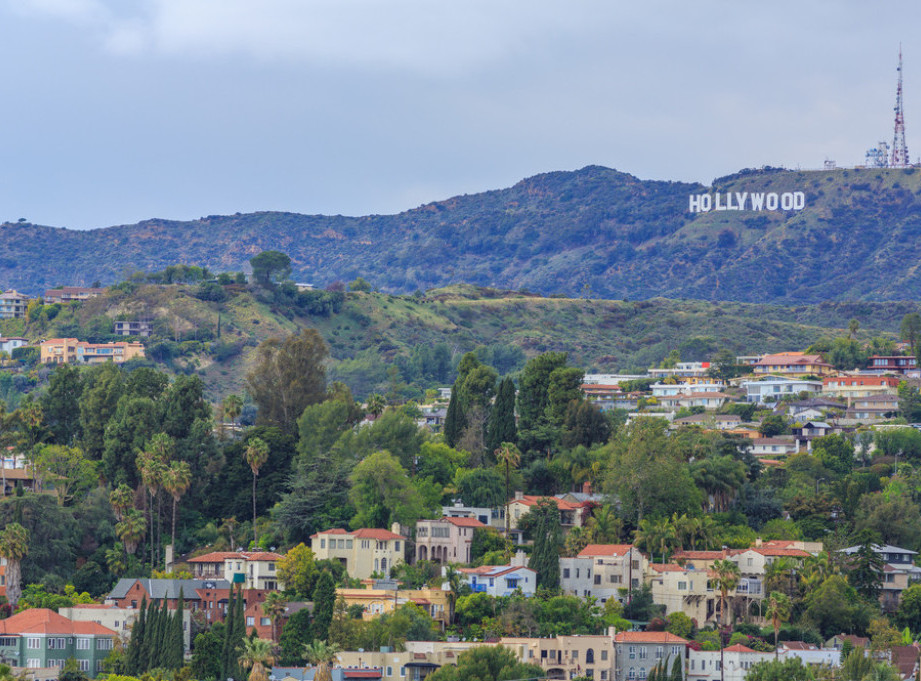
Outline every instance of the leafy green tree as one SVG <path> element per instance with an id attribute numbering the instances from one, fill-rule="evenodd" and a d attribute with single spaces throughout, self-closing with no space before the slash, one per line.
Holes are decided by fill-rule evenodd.
<path id="1" fill-rule="evenodd" d="M 850 441 L 840 434 L 832 434 L 813 439 L 813 455 L 828 469 L 840 475 L 847 475 L 852 470 L 854 462 L 854 446 Z"/>
<path id="2" fill-rule="evenodd" d="M 854 526 L 857 533 L 866 532 L 882 541 L 882 543 L 900 546 L 914 550 L 921 548 L 921 525 L 917 522 L 921 514 L 921 507 L 913 501 L 909 495 L 874 493 L 862 495 L 854 516 Z"/>
<path id="3" fill-rule="evenodd" d="M 296 598 L 308 599 L 313 591 L 318 574 L 318 570 L 314 554 L 311 549 L 302 542 L 287 551 L 283 558 L 278 561 L 277 572 L 279 579 L 285 583 L 286 589 Z"/>
<path id="4" fill-rule="evenodd" d="M 760 434 L 764 437 L 775 437 L 773 436 L 784 434 L 789 432 L 789 427 L 785 419 L 780 415 L 772 414 L 763 418 L 758 428 Z"/>
<path id="5" fill-rule="evenodd" d="M 308 609 L 304 608 L 291 615 L 284 624 L 279 638 L 280 642 L 280 648 L 279 663 L 286 666 L 295 666 L 303 660 L 303 647 L 314 640 L 312 632 L 312 618 Z"/>
<path id="6" fill-rule="evenodd" d="M 82 434 L 79 403 L 84 389 L 84 383 L 79 369 L 71 364 L 58 364 L 49 378 L 48 389 L 40 401 L 46 425 L 50 432 L 51 442 L 63 445 L 71 445 L 79 440 Z"/>
<path id="7" fill-rule="evenodd" d="M 921 631 L 921 583 L 916 583 L 911 585 L 902 592 L 897 611 L 895 617 L 900 626 L 908 627 L 913 631 Z"/>
<path id="8" fill-rule="evenodd" d="M 460 498 L 465 504 L 476 507 L 497 508 L 502 506 L 505 500 L 504 486 L 502 477 L 492 469 L 458 469 L 455 475 L 455 484 Z"/>
<path id="9" fill-rule="evenodd" d="M 527 440 L 532 441 L 546 417 L 547 408 L 550 402 L 550 376 L 554 370 L 565 367 L 567 360 L 567 353 L 555 352 L 549 352 L 537 356 L 527 362 L 520 376 L 518 398 L 519 430 L 523 437 L 527 435 Z M 523 443 L 526 448 L 528 443 Z"/>
<path id="10" fill-rule="evenodd" d="M 856 591 L 844 576 L 836 574 L 828 577 L 815 589 L 807 594 L 804 600 L 806 617 L 820 629 L 823 639 L 843 631 L 864 630 L 869 624 L 869 610 Z"/>
<path id="11" fill-rule="evenodd" d="M 727 627 L 731 625 L 732 615 L 727 610 L 726 606 L 728 593 L 736 588 L 740 580 L 741 576 L 739 565 L 729 559 L 715 560 L 710 569 L 716 575 L 714 580 L 717 588 L 720 593 L 720 626 Z"/>
<path id="12" fill-rule="evenodd" d="M 270 250 L 261 252 L 249 260 L 256 283 L 265 288 L 272 288 L 279 283 L 289 278 L 291 274 L 291 261 L 290 257 L 279 251 Z"/>
<path id="13" fill-rule="evenodd" d="M 868 534 L 864 532 L 862 542 L 856 552 L 848 556 L 848 581 L 861 595 L 869 600 L 875 600 L 879 595 L 881 589 L 885 562 L 880 554 L 876 552 Z"/>
<path id="14" fill-rule="evenodd" d="M 511 378 L 506 377 L 499 383 L 494 404 L 490 414 L 487 432 L 486 446 L 488 451 L 495 451 L 503 442 L 516 443 L 518 438 L 517 427 L 515 419 L 515 385 Z"/>
<path id="15" fill-rule="evenodd" d="M 383 525 L 388 527 L 394 522 L 413 526 L 417 520 L 435 509 L 426 509 L 419 491 L 411 484 L 405 470 L 389 452 L 380 451 L 371 455 L 356 465 L 350 477 L 352 487 L 349 493 L 349 499 L 357 511 L 352 521 L 353 527 L 379 527 Z"/>
<path id="16" fill-rule="evenodd" d="M 912 355 L 915 355 L 916 349 L 921 332 L 921 314 L 917 313 L 908 313 L 903 317 L 900 327 L 900 338 L 909 343 Z"/>
<path id="17" fill-rule="evenodd" d="M 754 664 L 748 671 L 745 677 L 747 681 L 814 681 L 815 677 L 811 669 L 797 657 L 792 657 L 782 662 L 778 660 L 762 661 Z"/>
<path id="18" fill-rule="evenodd" d="M 218 678 L 221 672 L 220 663 L 220 658 L 222 643 L 222 636 L 224 628 L 222 624 L 217 624 L 209 630 L 197 634 L 194 640 L 191 663 L 193 677 L 199 679 Z"/>
<path id="19" fill-rule="evenodd" d="M 534 540 L 534 547 L 527 565 L 537 572 L 537 584 L 538 588 L 559 589 L 560 573 L 559 562 L 562 539 L 560 520 L 560 512 L 555 500 L 543 498 L 529 511 L 531 530 L 531 534 Z"/>
<path id="20" fill-rule="evenodd" d="M 670 614 L 666 618 L 666 631 L 686 639 L 690 639 L 694 627 L 693 620 L 687 615 L 679 610 Z"/>
<path id="21" fill-rule="evenodd" d="M 21 592 L 21 562 L 29 552 L 30 540 L 30 535 L 27 529 L 16 521 L 7 525 L 0 533 L 0 557 L 6 559 L 6 599 L 14 611 L 17 606 Z"/>
<path id="22" fill-rule="evenodd" d="M 446 414 L 445 421 L 443 428 L 443 434 L 445 442 L 449 447 L 455 447 L 460 440 L 464 427 L 463 410 L 461 404 L 460 385 L 457 379 L 453 386 Z"/>
<path id="23" fill-rule="evenodd" d="M 481 646 L 463 652 L 458 656 L 456 666 L 445 665 L 429 675 L 431 681 L 503 681 L 521 679 L 542 678 L 546 675 L 538 665 L 520 663 L 513 652 L 502 646 Z"/>
<path id="24" fill-rule="evenodd" d="M 137 452 L 143 449 L 155 434 L 159 433 L 162 420 L 162 413 L 156 402 L 147 397 L 133 397 L 126 395 L 119 400 L 115 413 L 105 427 L 101 471 L 106 479 L 116 484 L 125 483 L 133 487 L 137 486 L 139 472 L 136 463 Z"/>
<path id="25" fill-rule="evenodd" d="M 108 362 L 86 371 L 84 390 L 79 400 L 80 412 L 80 426 L 83 448 L 90 459 L 97 460 L 101 458 L 105 447 L 105 431 L 110 418 L 114 415 L 123 391 L 123 378 L 119 367 L 113 363 Z"/>
<path id="26" fill-rule="evenodd" d="M 559 367 L 550 372 L 547 393 L 547 402 L 546 415 L 555 424 L 562 425 L 566 415 L 566 411 L 573 402 L 581 402 L 583 397 L 580 387 L 583 381 L 584 373 L 582 369 L 571 367 Z"/>
<path id="27" fill-rule="evenodd" d="M 597 405 L 584 400 L 573 400 L 568 405 L 563 425 L 562 443 L 564 447 L 575 448 L 580 446 L 587 448 L 597 443 L 603 444 L 607 442 L 611 434 L 611 424 L 609 420 Z"/>
<path id="28" fill-rule="evenodd" d="M 274 338 L 265 341 L 257 348 L 254 368 L 247 376 L 247 388 L 258 408 L 258 422 L 279 426 L 284 430 L 294 432 L 297 420 L 307 406 L 321 402 L 326 396 L 325 362 L 328 356 L 328 348 L 319 333 L 312 329 L 304 329 L 299 335 L 292 334 L 283 340 Z"/>
<path id="29" fill-rule="evenodd" d="M 87 459 L 79 448 L 53 444 L 40 446 L 37 451 L 35 467 L 43 479 L 50 479 L 59 502 L 62 505 L 68 504 L 76 497 L 81 496 L 98 484 L 99 478 L 95 463 Z"/>

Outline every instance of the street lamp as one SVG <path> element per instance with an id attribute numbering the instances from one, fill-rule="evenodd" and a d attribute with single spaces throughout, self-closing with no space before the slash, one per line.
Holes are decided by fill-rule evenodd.
<path id="1" fill-rule="evenodd" d="M 816 479 L 816 496 L 820 495 L 819 494 L 819 483 L 823 481 L 827 481 L 827 478 L 823 477 Z"/>

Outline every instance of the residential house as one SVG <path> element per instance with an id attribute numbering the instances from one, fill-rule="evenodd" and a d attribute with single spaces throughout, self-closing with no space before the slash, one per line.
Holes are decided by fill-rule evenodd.
<path id="1" fill-rule="evenodd" d="M 513 652 L 522 663 L 539 665 L 544 671 L 547 679 L 566 679 L 585 678 L 597 681 L 613 681 L 615 674 L 615 661 L 614 640 L 611 635 L 578 635 L 549 638 L 504 637 L 498 643 Z"/>
<path id="2" fill-rule="evenodd" d="M 341 666 L 331 669 L 333 681 L 340 681 L 337 677 L 337 672 L 342 674 L 341 681 L 350 681 L 355 678 L 365 681 L 421 681 L 432 672 L 442 666 L 456 664 L 458 656 L 466 651 L 486 644 L 482 642 L 463 641 L 447 642 L 440 641 L 428 642 L 406 641 L 405 650 L 399 651 L 387 646 L 372 650 L 342 651 L 337 656 Z M 285 676 L 275 676 L 269 680 L 278 681 L 285 681 Z M 293 677 L 287 681 L 302 681 L 301 677 Z M 303 681 L 312 681 L 313 676 L 306 676 Z M 279 670 L 276 666 L 273 670 L 273 676 Z M 367 675 L 356 676 L 359 671 Z M 314 671 L 308 668 L 304 672 Z"/>
<path id="3" fill-rule="evenodd" d="M 670 671 L 675 659 L 681 660 L 682 679 L 687 677 L 684 662 L 689 641 L 668 632 L 642 631 L 644 632 L 625 631 L 616 633 L 614 637 L 615 659 L 614 681 L 644 681 L 650 672 L 657 665 L 667 665 Z"/>
<path id="4" fill-rule="evenodd" d="M 447 626 L 450 613 L 449 592 L 441 588 L 399 589 L 393 580 L 365 580 L 371 583 L 369 588 L 337 588 L 337 597 L 341 597 L 347 606 L 361 605 L 363 619 L 368 620 L 389 612 L 408 603 L 412 603 L 421 608 L 442 625 Z"/>
<path id="5" fill-rule="evenodd" d="M 233 552 L 214 552 L 192 558 L 188 560 L 194 576 L 199 579 L 221 579 L 233 584 L 242 585 L 244 589 L 282 590 L 286 587 L 279 579 L 277 572 L 277 564 L 284 556 L 273 552 L 254 552 L 237 551 Z"/>
<path id="6" fill-rule="evenodd" d="M 809 375 L 822 376 L 831 375 L 835 373 L 834 367 L 817 354 L 808 354 L 801 352 L 785 352 L 764 356 L 752 366 L 755 374 L 769 374 L 794 377 L 801 377 Z"/>
<path id="7" fill-rule="evenodd" d="M 7 319 L 20 318 L 24 317 L 29 301 L 29 297 L 14 290 L 10 290 L 0 294 L 0 319 Z"/>
<path id="8" fill-rule="evenodd" d="M 442 506 L 442 514 L 444 517 L 461 518 L 474 518 L 485 525 L 500 530 L 504 530 L 505 524 L 505 506 L 495 508 L 466 506 L 458 500 L 453 506 Z"/>
<path id="9" fill-rule="evenodd" d="M 845 376 L 824 377 L 822 393 L 824 396 L 846 400 L 849 406 L 854 398 L 863 398 L 878 395 L 896 395 L 898 386 L 901 379 L 890 376 L 871 376 L 867 375 Z"/>
<path id="10" fill-rule="evenodd" d="M 532 509 L 542 499 L 548 499 L 556 504 L 560 511 L 561 525 L 564 532 L 568 532 L 574 527 L 581 527 L 583 523 L 583 513 L 585 509 L 584 504 L 571 502 L 553 497 L 543 497 L 535 495 L 525 495 L 520 492 L 515 492 L 515 498 L 505 504 L 510 517 L 510 528 L 513 534 L 520 536 L 518 529 L 518 520 Z"/>
<path id="11" fill-rule="evenodd" d="M 695 569 L 693 565 L 682 566 L 675 563 L 659 564 L 649 563 L 647 574 L 653 600 L 656 604 L 665 606 L 665 614 L 669 615 L 675 612 L 682 612 L 691 618 L 702 624 L 713 619 L 719 594 L 711 587 L 708 570 Z"/>
<path id="12" fill-rule="evenodd" d="M 525 566 L 526 560 L 524 554 L 519 552 L 509 565 L 488 565 L 471 568 L 459 568 L 458 571 L 474 593 L 482 592 L 492 596 L 509 596 L 520 590 L 524 596 L 533 596 L 536 590 L 537 575 L 536 571 Z M 447 568 L 442 568 L 443 576 Z"/>
<path id="13" fill-rule="evenodd" d="M 854 399 L 846 414 L 846 418 L 864 422 L 886 420 L 896 417 L 899 412 L 899 399 L 897 395 L 882 394 Z"/>
<path id="14" fill-rule="evenodd" d="M 0 352 L 6 352 L 8 356 L 12 356 L 12 351 L 18 348 L 26 346 L 29 342 L 28 339 L 21 337 L 0 337 Z"/>
<path id="15" fill-rule="evenodd" d="M 672 377 L 695 378 L 703 378 L 707 376 L 711 366 L 710 362 L 678 362 L 674 367 L 668 368 L 651 368 L 647 371 L 649 376 L 655 378 L 660 379 Z"/>
<path id="16" fill-rule="evenodd" d="M 916 357 L 912 355 L 874 355 L 869 358 L 868 371 L 881 374 L 887 373 L 902 374 L 909 372 L 916 372 L 918 368 Z"/>
<path id="17" fill-rule="evenodd" d="M 135 358 L 144 358 L 145 354 L 144 346 L 138 342 L 89 343 L 73 338 L 60 338 L 43 341 L 40 345 L 40 359 L 41 363 L 60 364 L 64 363 L 95 364 L 111 361 L 122 363 Z"/>
<path id="18" fill-rule="evenodd" d="M 836 431 L 834 427 L 822 421 L 807 421 L 800 426 L 792 428 L 794 440 L 800 450 L 804 448 L 810 452 L 812 448 L 812 441 L 817 438 L 823 437 Z"/>
<path id="19" fill-rule="evenodd" d="M 820 419 L 827 413 L 841 413 L 845 408 L 845 404 L 835 400 L 819 397 L 786 402 L 782 405 L 786 407 L 788 416 L 792 419 L 799 421 Z"/>
<path id="20" fill-rule="evenodd" d="M 148 320 L 118 320 L 113 323 L 113 330 L 116 335 L 126 336 L 149 337 L 153 331 L 153 323 Z"/>
<path id="21" fill-rule="evenodd" d="M 416 541 L 415 562 L 427 560 L 442 563 L 471 563 L 470 549 L 475 529 L 487 526 L 475 518 L 444 517 L 436 520 L 419 520 L 416 525 Z"/>
<path id="22" fill-rule="evenodd" d="M 582 597 L 591 596 L 605 603 L 609 598 L 623 600 L 623 594 L 631 588 L 638 588 L 643 582 L 648 564 L 648 558 L 631 544 L 589 544 L 574 558 L 560 558 L 560 586 L 564 593 Z"/>
<path id="23" fill-rule="evenodd" d="M 822 388 L 822 381 L 808 380 L 783 376 L 741 382 L 741 386 L 746 392 L 746 401 L 751 403 L 764 404 L 776 402 L 782 398 L 796 396 L 802 393 L 819 393 Z"/>
<path id="24" fill-rule="evenodd" d="M 43 299 L 45 304 L 62 303 L 87 300 L 87 299 L 99 296 L 105 292 L 105 288 L 83 287 L 66 286 L 53 289 L 49 289 L 44 292 Z"/>
<path id="25" fill-rule="evenodd" d="M 65 662 L 72 657 L 76 662 L 77 668 L 91 678 L 102 672 L 103 662 L 113 648 L 117 632 L 94 622 L 75 622 L 49 609 L 36 608 L 26 610 L 0 621 L 0 659 L 11 666 L 33 669 L 63 669 Z"/>
<path id="26" fill-rule="evenodd" d="M 801 641 L 781 641 L 778 650 L 778 657 L 786 659 L 796 657 L 800 659 L 804 665 L 812 667 L 837 667 L 840 663 L 840 652 L 836 650 L 820 647 L 814 644 Z"/>
<path id="27" fill-rule="evenodd" d="M 389 576 L 391 569 L 405 560 L 405 540 L 403 536 L 390 530 L 362 528 L 351 532 L 341 529 L 331 529 L 311 535 L 311 547 L 317 560 L 338 560 L 344 565 L 350 577 L 360 579 L 367 579 L 375 575 Z"/>
<path id="28" fill-rule="evenodd" d="M 651 390 L 652 396 L 658 398 L 675 396 L 685 394 L 692 392 L 699 393 L 720 393 L 725 389 L 725 385 L 721 382 L 707 382 L 689 385 L 678 383 L 657 383 L 650 386 Z"/>
<path id="29" fill-rule="evenodd" d="M 872 544 L 872 550 L 882 558 L 885 564 L 881 580 L 881 588 L 880 601 L 885 611 L 890 612 L 897 608 L 903 591 L 912 583 L 921 580 L 921 568 L 914 565 L 914 558 L 918 552 L 891 545 L 882 545 Z M 856 545 L 838 551 L 846 556 L 853 556 L 861 550 L 861 545 Z"/>
<path id="30" fill-rule="evenodd" d="M 774 660 L 774 652 L 758 652 L 740 644 L 736 644 L 719 651 L 688 650 L 687 681 L 743 681 L 747 675 L 752 666 L 760 662 Z"/>
<path id="31" fill-rule="evenodd" d="M 697 414 L 675 419 L 671 422 L 673 426 L 696 426 L 701 427 L 707 430 L 718 430 L 725 431 L 740 427 L 741 423 L 741 417 L 733 414 Z"/>
<path id="32" fill-rule="evenodd" d="M 659 405 L 667 409 L 676 410 L 684 408 L 689 409 L 697 407 L 701 407 L 709 411 L 718 409 L 730 399 L 730 395 L 723 392 L 697 392 L 695 386 L 686 388 L 684 392 L 674 395 L 657 398 Z"/>
<path id="33" fill-rule="evenodd" d="M 59 608 L 58 613 L 63 616 L 75 622 L 93 622 L 112 630 L 125 640 L 130 636 L 130 632 L 138 614 L 139 610 L 134 608 L 121 608 L 111 604 L 102 604 L 92 603 Z M 185 651 L 190 652 L 191 636 L 191 609 L 184 609 L 183 615 L 183 634 Z"/>
<path id="34" fill-rule="evenodd" d="M 749 450 L 752 455 L 759 458 L 763 457 L 768 458 L 772 458 L 780 456 L 786 456 L 797 452 L 798 448 L 792 437 L 778 437 L 768 438 L 760 437 L 753 440 Z"/>

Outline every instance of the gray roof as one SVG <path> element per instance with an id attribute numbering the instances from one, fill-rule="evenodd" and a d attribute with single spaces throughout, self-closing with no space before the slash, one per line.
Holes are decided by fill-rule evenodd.
<path id="1" fill-rule="evenodd" d="M 882 546 L 877 544 L 871 544 L 873 551 L 879 553 L 895 553 L 916 555 L 917 552 L 891 545 L 886 545 Z M 849 555 L 855 553 L 861 549 L 862 545 L 856 545 L 839 550 L 839 552 L 844 553 Z"/>
<path id="2" fill-rule="evenodd" d="M 230 582 L 226 580 L 197 580 L 163 579 L 121 578 L 109 594 L 110 599 L 123 599 L 136 582 L 140 583 L 153 600 L 168 599 L 178 599 L 181 590 L 184 599 L 188 601 L 200 600 L 195 590 L 204 588 L 223 589 L 230 589 Z"/>

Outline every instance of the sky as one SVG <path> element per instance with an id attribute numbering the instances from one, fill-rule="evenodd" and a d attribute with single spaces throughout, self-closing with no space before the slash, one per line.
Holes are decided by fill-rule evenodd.
<path id="1" fill-rule="evenodd" d="M 504 187 L 538 173 L 602 164 L 647 179 L 704 182 L 743 168 L 769 165 L 817 169 L 830 158 L 841 166 L 862 163 L 866 149 L 891 138 L 899 42 L 904 52 L 905 118 L 910 158 L 921 157 L 921 37 L 921 2 L 851 0 L 775 0 L 771 2 L 611 0 L 0 0 L 0 219 L 82 229 L 132 223 L 149 218 L 192 219 L 207 215 L 265 210 L 354 215 L 398 212 L 435 200 Z"/>

